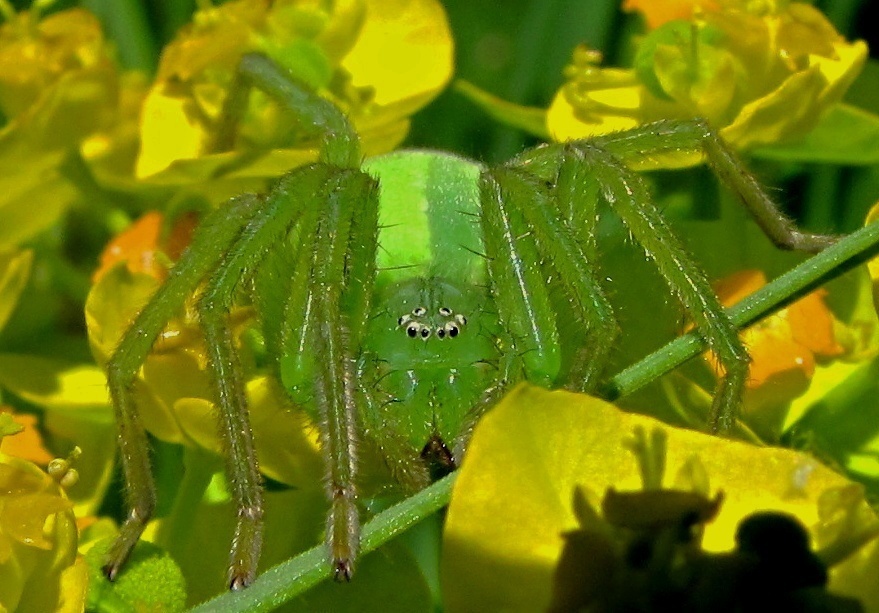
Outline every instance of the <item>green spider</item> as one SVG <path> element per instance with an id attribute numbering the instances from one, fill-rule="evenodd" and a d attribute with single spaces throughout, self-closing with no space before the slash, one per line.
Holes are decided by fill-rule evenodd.
<path id="1" fill-rule="evenodd" d="M 254 85 L 288 108 L 321 142 L 319 162 L 290 171 L 265 195 L 241 195 L 206 218 L 166 282 L 135 319 L 107 365 L 130 510 L 103 570 L 113 580 L 131 552 L 155 508 L 155 485 L 150 471 L 148 445 L 131 393 L 135 376 L 167 322 L 195 292 L 225 447 L 228 482 L 237 512 L 227 583 L 235 590 L 254 580 L 262 541 L 263 493 L 239 365 L 227 315 L 244 288 L 258 311 L 269 357 L 292 402 L 310 413 L 320 425 L 327 472 L 326 489 L 330 505 L 326 528 L 328 555 L 336 580 L 351 578 L 359 545 L 358 445 L 369 444 L 379 450 L 397 480 L 414 490 L 458 466 L 475 422 L 514 383 L 524 379 L 543 386 L 595 391 L 618 332 L 611 308 L 594 274 L 597 199 L 607 201 L 656 266 L 726 370 L 718 384 L 709 424 L 713 431 L 726 431 L 733 421 L 748 372 L 748 356 L 704 274 L 679 243 L 651 199 L 644 181 L 628 169 L 627 162 L 670 152 L 701 152 L 724 184 L 740 196 L 769 237 L 780 246 L 818 252 L 834 239 L 796 231 L 725 144 L 701 121 L 664 121 L 594 139 L 536 147 L 494 169 L 439 151 L 403 151 L 362 162 L 358 138 L 342 111 L 291 80 L 265 56 L 244 56 L 218 132 L 221 147 L 230 142 Z"/>

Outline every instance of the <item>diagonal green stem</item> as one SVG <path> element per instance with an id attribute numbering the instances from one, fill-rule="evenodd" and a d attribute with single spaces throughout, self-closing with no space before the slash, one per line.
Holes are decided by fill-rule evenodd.
<path id="1" fill-rule="evenodd" d="M 214 474 L 223 467 L 217 455 L 197 446 L 185 446 L 183 453 L 184 475 L 177 491 L 177 496 L 171 511 L 160 525 L 153 542 L 168 551 L 177 551 L 181 543 L 186 542 L 188 535 L 192 532 L 198 508 Z"/>
<path id="2" fill-rule="evenodd" d="M 729 310 L 730 315 L 738 327 L 747 327 L 802 295 L 879 253 L 879 224 L 873 224 L 850 235 L 776 279 Z M 331 576 L 331 570 L 327 564 L 325 548 L 321 544 L 263 573 L 246 591 L 226 593 L 196 607 L 191 611 L 217 611 L 222 612 L 271 610 Z M 370 552 L 449 503 L 455 478 L 453 473 L 411 497 L 378 514 L 363 527 L 362 554 Z M 704 350 L 704 343 L 695 332 L 677 339 L 614 377 L 610 382 L 611 392 L 607 394 L 616 398 L 629 394 L 675 368 Z"/>
<path id="3" fill-rule="evenodd" d="M 254 583 L 245 590 L 225 593 L 192 609 L 191 612 L 215 612 L 219 613 L 269 611 L 290 600 L 318 583 L 331 577 L 332 571 L 326 557 L 326 546 L 322 544 L 278 565 L 260 575 Z M 360 551 L 362 555 L 374 550 L 410 527 L 448 504 L 456 475 L 453 473 L 422 490 L 417 494 L 378 514 L 363 527 Z"/>
<path id="4" fill-rule="evenodd" d="M 774 280 L 728 310 L 729 315 L 737 327 L 741 329 L 751 325 L 833 278 L 874 256 L 879 252 L 879 224 L 872 224 L 843 238 L 833 245 Z M 692 332 L 676 339 L 615 376 L 609 382 L 604 396 L 611 400 L 630 394 L 663 375 L 704 351 L 705 345 L 697 332 Z"/>

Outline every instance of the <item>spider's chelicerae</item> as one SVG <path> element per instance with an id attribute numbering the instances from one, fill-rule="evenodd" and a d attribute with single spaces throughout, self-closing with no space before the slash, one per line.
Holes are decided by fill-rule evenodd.
<path id="1" fill-rule="evenodd" d="M 167 280 L 133 322 L 108 364 L 109 385 L 115 407 L 130 511 L 106 563 L 105 574 L 115 577 L 136 543 L 155 506 L 155 489 L 149 466 L 147 440 L 133 403 L 132 382 L 159 333 L 195 291 L 225 444 L 228 482 L 238 512 L 227 581 L 233 589 L 248 585 L 254 578 L 262 541 L 263 496 L 239 365 L 227 315 L 242 286 L 250 287 L 276 374 L 294 402 L 313 415 L 320 426 L 327 469 L 326 491 L 329 503 L 326 537 L 330 562 L 337 580 L 351 578 L 359 540 L 357 444 L 365 441 L 380 450 L 397 479 L 413 490 L 457 466 L 476 420 L 514 383 L 523 379 L 548 387 L 595 391 L 618 330 L 611 309 L 594 272 L 597 199 L 607 202 L 650 257 L 723 367 L 708 425 L 714 432 L 729 429 L 739 405 L 748 369 L 748 355 L 702 271 L 680 245 L 651 199 L 643 180 L 627 168 L 631 162 L 671 152 L 702 153 L 722 183 L 739 196 L 771 239 L 780 246 L 818 252 L 833 239 L 797 231 L 720 139 L 702 121 L 665 121 L 591 139 L 536 147 L 495 168 L 440 152 L 403 151 L 362 162 L 358 137 L 338 108 L 290 80 L 269 59 L 251 54 L 242 58 L 237 85 L 227 103 L 218 141 L 229 142 L 254 85 L 291 109 L 321 142 L 319 162 L 290 171 L 266 195 L 241 195 L 206 218 Z M 572 346 L 571 325 L 581 330 Z"/>

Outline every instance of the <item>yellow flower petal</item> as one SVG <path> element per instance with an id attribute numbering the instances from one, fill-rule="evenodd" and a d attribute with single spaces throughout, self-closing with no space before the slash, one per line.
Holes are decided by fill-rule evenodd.
<path id="1" fill-rule="evenodd" d="M 61 594 L 64 572 L 76 563 L 77 555 L 77 532 L 71 504 L 55 481 L 31 462 L 0 454 L 0 608 L 25 611 L 56 611 L 64 598 Z M 78 598 L 74 593 L 68 596 L 79 600 L 73 609 L 81 611 L 84 607 L 85 590 L 80 589 Z"/>
<path id="2" fill-rule="evenodd" d="M 643 90 L 635 100 L 626 88 L 610 88 L 600 94 L 602 80 L 612 80 L 621 69 L 601 68 L 594 62 L 583 62 L 582 50 L 575 50 L 573 63 L 566 71 L 568 81 L 560 90 L 549 112 L 550 133 L 558 140 L 586 137 L 661 119 L 704 118 L 738 150 L 800 139 L 812 130 L 826 111 L 840 100 L 864 64 L 868 50 L 862 41 L 846 42 L 820 11 L 803 3 L 681 2 L 643 3 L 632 0 L 625 7 L 643 12 L 652 29 L 642 40 L 634 61 L 633 74 L 639 79 L 630 88 Z M 672 159 L 668 163 L 677 167 L 685 165 L 684 161 Z M 607 93 L 607 98 L 599 101 L 598 96 Z M 700 161 L 690 156 L 689 164 Z"/>
<path id="3" fill-rule="evenodd" d="M 73 564 L 62 571 L 60 579 L 59 596 L 56 613 L 81 613 L 86 600 L 89 582 L 89 568 L 84 558 L 79 556 Z"/>
<path id="4" fill-rule="evenodd" d="M 210 150 L 215 125 L 241 53 L 257 51 L 268 55 L 301 81 L 307 83 L 345 110 L 362 139 L 364 152 L 371 154 L 386 152 L 397 146 L 408 129 L 407 116 L 428 102 L 447 84 L 452 72 L 452 40 L 442 5 L 435 0 L 395 0 L 390 4 L 376 0 L 348 0 L 331 6 L 317 2 L 276 2 L 257 10 L 244 1 L 230 2 L 195 15 L 194 23 L 167 47 L 161 63 L 159 77 L 148 98 L 142 120 L 142 147 L 136 170 L 138 178 L 166 184 L 213 181 L 216 168 L 234 167 L 236 176 L 270 178 L 290 169 L 290 165 L 277 170 L 280 160 L 298 165 L 316 159 L 315 138 L 297 132 L 290 114 L 259 92 L 253 92 L 247 112 L 240 125 L 238 149 L 249 151 L 248 163 L 243 165 Z M 268 152 L 252 161 L 254 150 Z"/>
<path id="5" fill-rule="evenodd" d="M 209 143 L 209 136 L 201 124 L 200 112 L 192 99 L 169 95 L 164 87 L 155 87 L 147 96 L 144 102 L 141 120 L 144 129 L 141 134 L 140 153 L 138 157 L 135 172 L 136 177 L 141 179 L 157 173 L 165 169 L 175 160 L 196 159 Z M 174 138 L 169 138 L 169 134 L 174 134 Z"/>
<path id="6" fill-rule="evenodd" d="M 379 113 L 392 115 L 396 117 L 409 115 L 432 99 L 450 80 L 453 68 L 453 46 L 451 33 L 442 5 L 434 0 L 368 0 L 366 19 L 356 43 L 340 65 L 352 75 L 352 84 L 357 87 L 369 87 L 375 90 L 374 102 L 382 109 Z"/>
<path id="7" fill-rule="evenodd" d="M 865 42 L 859 40 L 851 43 L 839 42 L 833 42 L 834 55 L 830 57 L 814 54 L 809 56 L 810 66 L 817 66 L 819 70 L 826 80 L 827 85 L 821 95 L 823 104 L 828 105 L 841 100 L 846 91 L 860 73 L 869 54 L 869 50 Z"/>
<path id="8" fill-rule="evenodd" d="M 447 517 L 443 561 L 444 602 L 448 611 L 502 610 L 513 611 L 545 610 L 550 600 L 552 575 L 563 545 L 563 533 L 579 527 L 573 508 L 574 488 L 585 487 L 598 498 L 611 486 L 621 491 L 642 489 L 637 465 L 626 446 L 636 426 L 648 431 L 660 427 L 667 435 L 667 473 L 679 476 L 666 485 L 683 486 L 690 478 L 685 473 L 695 457 L 707 473 L 712 492 L 723 491 L 725 498 L 717 518 L 707 525 L 703 543 L 707 551 L 724 551 L 733 547 L 735 530 L 742 518 L 758 510 L 777 510 L 794 515 L 811 530 L 818 549 L 834 539 L 823 527 L 840 519 L 828 510 L 828 497 L 845 490 L 849 507 L 859 514 L 856 523 L 864 529 L 874 529 L 879 521 L 866 504 L 862 490 L 805 454 L 783 449 L 757 447 L 664 425 L 651 418 L 624 413 L 602 400 L 561 391 L 550 392 L 524 384 L 517 387 L 482 420 L 476 430 L 458 478 Z M 847 574 L 861 572 L 864 558 L 835 567 L 830 590 Z M 875 542 L 864 554 L 876 555 Z M 867 591 L 870 586 L 862 582 L 857 589 Z"/>
<path id="9" fill-rule="evenodd" d="M 634 85 L 629 87 L 590 91 L 588 97 L 602 104 L 608 104 L 625 112 L 619 114 L 607 113 L 596 113 L 593 121 L 584 121 L 581 115 L 569 101 L 563 90 L 557 92 L 549 108 L 547 116 L 547 127 L 552 138 L 557 141 L 563 141 L 588 138 L 607 133 L 629 129 L 637 126 L 640 122 L 638 118 L 627 113 L 636 113 L 641 101 L 642 90 L 640 86 Z"/>

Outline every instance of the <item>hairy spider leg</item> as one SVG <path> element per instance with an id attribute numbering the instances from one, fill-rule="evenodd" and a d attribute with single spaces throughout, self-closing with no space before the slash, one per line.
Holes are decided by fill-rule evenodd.
<path id="1" fill-rule="evenodd" d="M 670 153 L 692 152 L 703 153 L 707 162 L 730 191 L 738 196 L 768 238 L 778 247 L 783 249 L 817 253 L 838 240 L 838 236 L 802 231 L 785 215 L 739 158 L 722 139 L 704 120 L 667 120 L 649 124 L 618 133 L 603 135 L 592 140 L 595 146 L 606 150 L 628 165 L 641 164 L 644 160 Z"/>
<path id="2" fill-rule="evenodd" d="M 377 183 L 366 174 L 356 170 L 330 167 L 328 187 L 312 197 L 321 205 L 308 207 L 299 226 L 292 229 L 286 240 L 296 246 L 292 260 L 281 250 L 274 250 L 261 265 L 255 279 L 257 305 L 270 359 L 274 361 L 279 377 L 291 384 L 286 390 L 294 404 L 304 408 L 316 407 L 327 471 L 326 492 L 331 505 L 327 519 L 326 542 L 336 580 L 350 580 L 359 544 L 359 519 L 356 505 L 358 385 L 356 367 L 356 357 L 363 337 L 374 275 L 374 256 L 377 228 Z M 371 255 L 372 266 L 357 259 Z"/>
<path id="3" fill-rule="evenodd" d="M 550 180 L 535 176 L 512 163 L 498 169 L 486 169 L 481 174 L 481 219 L 492 290 L 503 326 L 499 334 L 501 351 L 497 376 L 470 411 L 454 444 L 455 457 L 460 458 L 464 453 L 472 431 L 481 416 L 503 396 L 510 384 L 525 378 L 552 387 L 563 386 L 572 390 L 589 392 L 596 389 L 619 330 L 611 306 L 594 274 L 592 265 L 597 259 L 595 228 L 597 217 L 598 187 L 579 151 L 570 147 L 561 158 L 556 175 Z M 587 331 L 583 346 L 575 349 L 571 363 L 563 364 L 558 326 L 566 319 Z M 571 309 L 563 313 L 556 313 L 547 293 L 548 277 L 540 272 L 541 262 L 548 262 L 567 293 Z"/>
<path id="4" fill-rule="evenodd" d="M 266 197 L 243 196 L 208 216 L 166 281 L 137 317 L 108 362 L 108 381 L 116 412 L 118 433 L 130 509 L 130 513 L 109 553 L 103 572 L 113 580 L 133 549 L 155 507 L 155 486 L 150 470 L 147 442 L 131 392 L 137 372 L 167 321 L 178 313 L 199 283 L 207 282 L 198 302 L 199 319 L 203 326 L 215 393 L 222 422 L 221 437 L 227 450 L 227 472 L 238 516 L 228 577 L 231 589 L 247 586 L 254 579 L 262 540 L 262 490 L 237 357 L 229 328 L 228 313 L 240 281 L 258 266 L 270 248 L 284 238 L 296 224 L 309 203 L 324 202 L 330 204 L 322 221 L 327 228 L 338 228 L 339 219 L 351 220 L 369 177 L 358 171 L 345 171 L 359 164 L 359 140 L 342 114 L 334 106 L 290 80 L 269 59 L 249 54 L 242 59 L 239 71 L 239 88 L 246 91 L 254 84 L 287 105 L 305 121 L 316 124 L 322 144 L 319 164 L 291 171 Z M 352 541 L 339 533 L 357 534 L 353 487 L 352 420 L 347 396 L 352 394 L 342 383 L 330 382 L 330 396 L 325 412 L 333 508 L 330 514 L 331 540 L 341 542 L 341 552 L 333 550 L 338 575 L 347 576 Z M 326 366 L 345 365 L 346 345 L 324 327 L 316 337 L 336 359 Z M 232 93 L 225 112 L 231 126 L 237 121 L 235 107 L 247 94 Z M 325 383 L 339 373 L 322 371 L 316 380 Z M 327 313 L 330 297 L 318 302 L 321 312 Z M 334 202 L 354 203 L 341 212 Z M 330 245 L 340 240 L 333 238 L 318 244 Z M 325 288 L 327 276 L 319 277 Z M 302 233 L 318 230 L 306 227 Z M 347 234 L 342 242 L 347 250 Z"/>
<path id="5" fill-rule="evenodd" d="M 711 349 L 717 356 L 725 371 L 718 383 L 709 417 L 709 425 L 712 431 L 728 432 L 732 427 L 741 402 L 749 369 L 750 357 L 738 335 L 737 329 L 723 308 L 705 273 L 695 262 L 680 242 L 653 201 L 644 180 L 606 150 L 584 145 L 582 149 L 601 179 L 608 202 L 647 254 L 654 262 L 669 287 L 676 295 Z"/>
<path id="6" fill-rule="evenodd" d="M 304 127 L 310 127 L 321 142 L 320 159 L 329 169 L 330 179 L 326 190 L 313 190 L 301 201 L 307 211 L 320 210 L 313 226 L 309 223 L 298 228 L 297 237 L 312 236 L 311 253 L 300 248 L 298 261 L 308 264 L 294 266 L 294 278 L 303 283 L 290 291 L 291 299 L 283 304 L 282 328 L 288 329 L 300 322 L 304 342 L 313 349 L 300 355 L 322 356 L 315 365 L 305 365 L 306 371 L 313 373 L 314 398 L 317 402 L 327 473 L 327 495 L 332 505 L 328 514 L 326 537 L 336 580 L 350 580 L 359 542 L 359 519 L 356 504 L 356 376 L 354 364 L 355 350 L 363 336 L 374 270 L 356 258 L 368 256 L 375 249 L 377 185 L 369 176 L 356 169 L 360 163 L 360 142 L 345 116 L 333 105 L 294 81 L 273 62 L 264 56 L 249 54 L 242 57 L 237 75 L 238 82 L 228 100 L 220 133 L 225 138 L 233 138 L 235 127 L 246 106 L 248 89 L 256 86 L 292 111 Z M 269 345 L 283 353 L 290 339 L 277 337 Z M 286 236 L 278 235 L 264 245 L 266 250 Z M 353 272 L 344 288 L 337 282 Z M 306 303 L 311 307 L 300 312 L 294 307 Z M 250 576 L 243 586 L 251 581 L 255 572 L 255 563 Z M 299 313 L 306 313 L 309 319 L 301 320 Z M 235 409 L 247 410 L 242 404 Z M 256 467 L 255 457 L 249 464 Z"/>
<path id="7" fill-rule="evenodd" d="M 558 167 L 564 147 L 575 147 L 583 154 L 584 160 L 598 180 L 604 197 L 657 267 L 672 292 L 676 294 L 711 349 L 715 352 L 725 371 L 718 384 L 708 423 L 713 431 L 729 431 L 744 389 L 750 358 L 738 336 L 736 328 L 723 309 L 705 274 L 683 247 L 652 200 L 648 189 L 643 179 L 607 150 L 599 147 L 592 141 L 575 141 L 564 145 L 547 146 L 532 152 L 524 162 L 530 170 L 544 177 L 552 177 Z"/>
<path id="8" fill-rule="evenodd" d="M 480 179 L 481 224 L 491 286 L 501 327 L 508 331 L 513 346 L 505 349 L 514 352 L 521 361 L 523 370 L 527 378 L 534 383 L 548 388 L 552 386 L 561 367 L 562 358 L 557 327 L 548 289 L 541 270 L 539 253 L 535 242 L 523 220 L 520 208 L 511 204 L 509 191 L 495 177 L 493 171 L 487 171 Z"/>
<path id="9" fill-rule="evenodd" d="M 338 280 L 345 277 L 345 267 L 352 254 L 348 244 L 357 240 L 351 233 L 358 201 L 377 189 L 373 180 L 363 173 L 351 173 L 350 180 L 330 197 L 318 231 L 321 238 L 317 241 L 312 262 L 313 272 L 311 280 L 315 304 L 313 314 L 314 354 L 317 364 L 315 397 L 323 421 L 322 435 L 328 470 L 327 491 L 331 506 L 328 516 L 326 538 L 336 580 L 347 580 L 351 577 L 359 543 L 359 522 L 356 498 L 357 395 L 358 391 L 355 357 L 348 317 L 344 317 L 340 305 L 346 298 Z M 363 298 L 354 300 L 358 309 L 368 300 L 368 294 L 358 292 Z M 368 199 L 370 206 L 377 207 L 375 197 Z M 363 321 L 353 325 L 362 332 Z"/>
<path id="10" fill-rule="evenodd" d="M 719 303 L 705 275 L 683 248 L 654 204 L 644 183 L 631 169 L 667 155 L 691 152 L 704 155 L 725 186 L 739 196 L 764 232 L 779 247 L 813 252 L 821 250 L 836 240 L 834 236 L 801 232 L 786 218 L 737 157 L 702 120 L 668 120 L 565 145 L 550 145 L 536 148 L 520 155 L 514 161 L 549 182 L 558 175 L 563 148 L 572 146 L 581 151 L 602 187 L 603 194 L 635 238 L 654 261 L 672 291 L 677 295 L 725 369 L 725 374 L 718 383 L 709 419 L 711 430 L 727 432 L 732 427 L 741 399 L 748 373 L 749 358 L 735 331 L 735 327 Z"/>
<path id="11" fill-rule="evenodd" d="M 113 545 L 110 549 L 103 569 L 108 578 L 113 580 L 132 551 L 155 508 L 156 490 L 150 467 L 147 439 L 133 397 L 133 386 L 137 372 L 149 353 L 156 339 L 172 317 L 181 311 L 192 290 L 221 260 L 225 252 L 240 234 L 243 228 L 254 216 L 258 198 L 252 194 L 236 198 L 228 203 L 223 214 L 213 214 L 202 223 L 186 254 L 171 271 L 167 280 L 156 292 L 147 306 L 139 313 L 122 339 L 107 364 L 108 386 L 114 407 L 120 456 L 126 484 L 126 498 L 129 512 Z"/>
<path id="12" fill-rule="evenodd" d="M 224 103 L 223 110 L 216 130 L 213 149 L 217 151 L 225 151 L 233 148 L 238 126 L 246 111 L 251 89 L 256 87 L 290 110 L 299 121 L 299 127 L 309 131 L 321 140 L 320 160 L 342 168 L 357 168 L 361 162 L 360 140 L 343 113 L 332 103 L 318 96 L 295 81 L 271 59 L 260 54 L 250 53 L 242 56 L 229 93 Z"/>
<path id="13" fill-rule="evenodd" d="M 575 228 L 560 212 L 569 208 L 570 200 L 588 200 L 588 186 L 580 180 L 579 153 L 571 151 L 564 155 L 561 165 L 563 172 L 561 189 L 555 181 L 549 188 L 537 177 L 522 169 L 510 165 L 488 170 L 482 175 L 485 236 L 496 231 L 492 227 L 508 226 L 512 231 L 509 236 L 520 249 L 530 243 L 536 251 L 537 260 L 522 260 L 510 249 L 511 241 L 505 241 L 506 251 L 487 250 L 491 258 L 489 269 L 493 270 L 502 261 L 512 269 L 521 268 L 525 262 L 548 262 L 556 273 L 569 298 L 570 310 L 559 315 L 552 306 L 538 326 L 555 334 L 553 353 L 559 350 L 558 328 L 560 319 L 573 319 L 586 331 L 585 352 L 578 353 L 576 360 L 561 373 L 562 364 L 542 358 L 542 352 L 528 351 L 524 356 L 526 378 L 550 388 L 562 384 L 580 391 L 591 392 L 597 387 L 618 330 L 611 306 L 594 274 L 594 215 L 583 215 L 591 221 L 585 228 Z M 514 300 L 520 304 L 518 318 L 537 312 L 530 307 L 548 303 L 548 279 L 538 264 L 536 268 L 537 283 L 512 283 L 492 283 L 499 306 Z M 508 314 L 514 337 L 529 330 L 519 330 L 515 314 Z M 595 208 L 594 200 L 584 206 Z M 493 222 L 499 219 L 503 225 L 494 226 Z M 579 235 L 583 233 L 586 237 L 581 243 Z M 527 317 L 529 324 L 538 320 Z M 530 339 L 537 347 L 537 337 Z"/>
<path id="14" fill-rule="evenodd" d="M 455 458 L 463 456 L 471 432 L 482 415 L 499 399 L 512 383 L 524 379 L 551 388 L 561 384 L 579 391 L 592 391 L 597 387 L 618 329 L 611 307 L 593 272 L 592 263 L 595 257 L 594 231 L 597 193 L 582 162 L 582 154 L 572 148 L 563 159 L 557 176 L 547 182 L 523 169 L 511 166 L 484 169 L 480 174 L 480 223 L 492 294 L 501 326 L 497 336 L 500 351 L 497 374 L 468 413 L 453 446 Z M 572 363 L 565 364 L 559 326 L 573 323 L 586 331 L 585 348 L 576 351 Z M 554 273 L 567 295 L 569 308 L 561 314 L 551 298 L 549 287 Z M 553 274 L 544 272 L 547 263 Z"/>
<path id="15" fill-rule="evenodd" d="M 137 317 L 108 363 L 108 380 L 118 415 L 120 447 L 131 500 L 131 512 L 120 533 L 105 566 L 107 577 L 114 577 L 136 543 L 154 507 L 155 494 L 149 469 L 146 441 L 140 428 L 140 440 L 132 436 L 132 425 L 139 422 L 131 394 L 134 376 L 166 322 L 181 310 L 186 299 L 201 281 L 207 282 L 198 302 L 199 319 L 203 328 L 214 392 L 222 422 L 221 437 L 228 452 L 227 473 L 238 516 L 229 575 L 230 586 L 241 587 L 253 579 L 261 541 L 262 509 L 261 486 L 238 365 L 229 330 L 227 316 L 235 290 L 243 274 L 255 266 L 271 244 L 279 239 L 295 221 L 301 209 L 298 205 L 312 197 L 327 180 L 332 167 L 320 166 L 301 169 L 284 178 L 269 198 L 247 197 L 210 214 L 193 238 L 193 243 L 173 269 L 168 279 Z M 244 201 L 246 209 L 234 205 Z"/>
<path id="16" fill-rule="evenodd" d="M 805 232 L 799 229 L 787 218 L 738 157 L 708 125 L 704 120 L 684 120 L 680 121 L 663 121 L 639 127 L 624 133 L 610 134 L 593 139 L 592 144 L 610 153 L 629 166 L 642 162 L 645 157 L 661 156 L 670 152 L 676 153 L 687 152 L 702 153 L 725 187 L 738 196 L 768 238 L 779 248 L 815 253 L 834 243 L 839 238 L 833 235 Z M 714 344 L 704 327 L 709 347 L 717 354 L 727 373 L 719 382 L 709 418 L 710 427 L 715 431 L 728 431 L 732 426 L 739 407 L 748 373 L 747 366 L 743 366 L 739 348 L 729 343 Z M 694 296 L 687 299 L 694 305 L 687 308 L 698 326 L 702 306 Z M 726 336 L 732 323 L 722 322 L 712 313 L 713 327 Z M 723 319 L 728 320 L 724 312 Z"/>
<path id="17" fill-rule="evenodd" d="M 265 199 L 266 204 L 231 247 L 215 272 L 210 275 L 198 303 L 199 318 L 204 332 L 208 361 L 208 368 L 212 375 L 227 457 L 226 467 L 230 490 L 237 512 L 237 522 L 230 555 L 229 584 L 234 590 L 247 585 L 254 579 L 262 541 L 262 495 L 261 482 L 237 355 L 229 328 L 228 315 L 241 280 L 260 265 L 267 252 L 282 239 L 302 216 L 303 206 L 314 198 L 331 200 L 339 188 L 336 168 L 318 164 L 287 174 Z"/>

